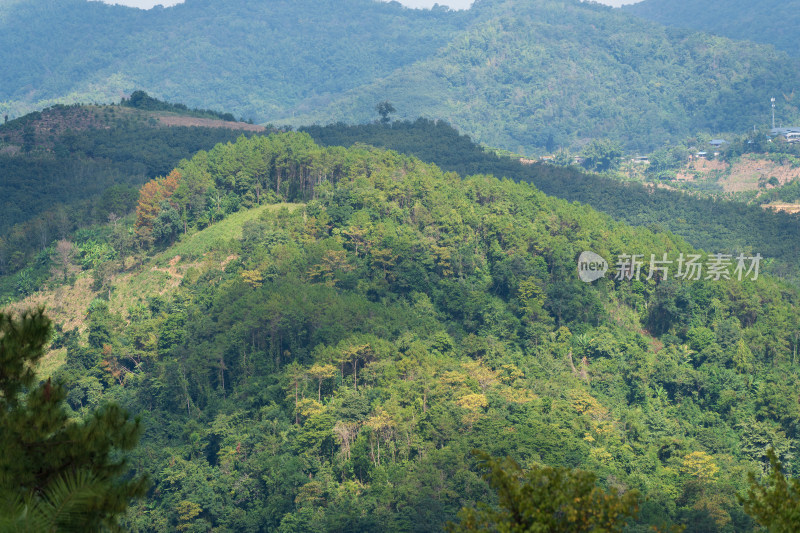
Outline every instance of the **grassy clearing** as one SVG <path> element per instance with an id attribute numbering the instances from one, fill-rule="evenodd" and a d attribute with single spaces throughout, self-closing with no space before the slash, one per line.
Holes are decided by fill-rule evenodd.
<path id="1" fill-rule="evenodd" d="M 85 319 L 89 305 L 97 295 L 91 288 L 92 282 L 91 272 L 83 272 L 77 278 L 73 285 L 62 285 L 55 288 L 35 293 L 6 307 L 3 311 L 18 314 L 27 309 L 44 307 L 47 314 L 55 324 L 59 324 L 66 330 L 77 328 L 82 333 L 85 328 Z"/>
<path id="2" fill-rule="evenodd" d="M 198 259 L 212 251 L 221 249 L 232 240 L 242 239 L 242 226 L 247 222 L 256 219 L 265 212 L 277 211 L 284 207 L 292 211 L 303 204 L 280 203 L 271 205 L 266 205 L 234 213 L 223 220 L 199 232 L 189 235 L 157 257 L 158 264 L 166 264 L 176 256 L 189 260 Z"/>
<path id="3" fill-rule="evenodd" d="M 128 314 L 128 309 L 131 305 L 139 303 L 147 303 L 147 296 L 164 295 L 173 291 L 179 286 L 183 276 L 184 269 L 171 272 L 146 265 L 141 271 L 122 275 L 115 278 L 111 297 L 109 303 L 109 309 L 113 312 L 118 313 L 127 318 Z"/>
<path id="4" fill-rule="evenodd" d="M 97 295 L 91 288 L 92 281 L 90 272 L 84 272 L 79 275 L 74 284 L 58 286 L 57 288 L 36 293 L 24 299 L 7 306 L 3 311 L 18 314 L 27 309 L 39 307 L 44 307 L 47 314 L 54 323 L 60 325 L 64 331 L 76 329 L 82 334 L 87 330 L 85 320 L 87 313 L 88 307 Z M 54 350 L 49 349 L 38 365 L 37 373 L 43 379 L 52 375 L 66 360 L 66 347 Z"/>
<path id="5" fill-rule="evenodd" d="M 165 296 L 177 289 L 188 271 L 193 268 L 203 271 L 212 268 L 222 268 L 231 258 L 229 251 L 231 242 L 242 238 L 242 226 L 247 222 L 256 219 L 264 213 L 277 211 L 284 207 L 290 210 L 298 209 L 302 204 L 281 203 L 272 205 L 265 205 L 235 213 L 223 220 L 203 230 L 184 237 L 181 241 L 147 261 L 135 271 L 119 276 L 114 282 L 114 287 L 109 305 L 111 311 L 119 313 L 124 317 L 128 316 L 128 308 L 134 304 L 147 302 L 147 298 L 154 295 Z"/>

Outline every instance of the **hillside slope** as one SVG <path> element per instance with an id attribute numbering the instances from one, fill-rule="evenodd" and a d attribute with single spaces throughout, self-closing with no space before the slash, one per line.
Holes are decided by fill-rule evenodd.
<path id="1" fill-rule="evenodd" d="M 597 4 L 568 0 L 481 0 L 469 11 L 415 10 L 373 0 L 321 1 L 190 0 L 172 8 L 142 11 L 80 0 L 59 0 L 45 9 L 32 0 L 15 3 L 0 22 L 0 62 L 6 65 L 8 83 L 0 87 L 0 112 L 14 115 L 57 99 L 107 101 L 139 87 L 158 96 L 200 107 L 221 106 L 241 117 L 298 124 L 373 120 L 377 101 L 392 100 L 401 118 L 445 118 L 480 142 L 522 153 L 550 152 L 559 146 L 579 146 L 591 138 L 610 137 L 637 149 L 651 149 L 699 131 L 742 130 L 767 121 L 767 99 L 800 85 L 797 63 L 771 49 L 662 27 Z M 795 101 L 781 109 L 786 121 L 799 116 Z"/>
<path id="2" fill-rule="evenodd" d="M 741 40 L 745 40 L 772 45 L 794 56 L 800 56 L 800 48 L 797 43 L 797 29 L 800 25 L 800 0 L 762 0 L 755 2 L 744 0 L 644 0 L 635 4 L 622 7 L 627 12 L 665 25 L 693 29 Z"/>
<path id="3" fill-rule="evenodd" d="M 134 208 L 139 187 L 148 180 L 167 173 L 181 160 L 202 149 L 209 149 L 218 143 L 232 141 L 241 136 L 265 131 L 263 127 L 220 119 L 234 117 L 208 111 L 192 111 L 181 105 L 167 104 L 150 99 L 148 103 L 157 111 L 129 106 L 55 106 L 0 125 L 0 285 L 0 300 L 10 291 L 25 295 L 29 285 L 37 286 L 40 276 L 31 272 L 27 283 L 9 287 L 7 274 L 17 272 L 25 266 L 32 255 L 44 252 L 55 240 L 64 238 L 76 229 L 107 221 L 109 216 L 122 217 Z"/>
<path id="4" fill-rule="evenodd" d="M 594 470 L 605 488 L 643 491 L 642 513 L 633 530 L 656 524 L 683 523 L 689 532 L 746 531 L 755 527 L 735 499 L 745 486 L 745 471 L 764 468 L 767 447 L 776 448 L 790 474 L 796 473 L 800 383 L 797 372 L 798 293 L 770 279 L 684 280 L 654 272 L 635 281 L 605 278 L 588 285 L 577 280 L 576 257 L 589 249 L 612 261 L 622 253 L 676 257 L 693 251 L 681 238 L 619 224 L 587 207 L 550 198 L 528 185 L 481 175 L 464 179 L 413 158 L 369 147 L 319 147 L 305 134 L 292 133 L 245 139 L 200 153 L 142 189 L 135 231 L 145 252 L 127 249 L 93 267 L 98 298 L 88 305 L 83 329 L 59 332 L 56 345 L 67 348 L 63 364 L 54 377 L 68 384 L 68 404 L 77 417 L 110 399 L 143 416 L 146 436 L 129 464 L 152 475 L 154 486 L 147 500 L 135 504 L 124 523 L 130 530 L 365 531 L 436 531 L 464 505 L 495 501 L 469 452 L 474 448 L 512 457 L 527 467 L 541 463 Z M 199 199 L 209 195 L 230 200 L 209 218 Z"/>
<path id="5" fill-rule="evenodd" d="M 532 184 L 549 195 L 569 201 L 578 201 L 628 224 L 653 228 L 662 228 L 682 237 L 698 248 L 734 254 L 744 251 L 761 254 L 777 261 L 769 263 L 770 272 L 800 284 L 800 218 L 783 213 L 766 212 L 758 207 L 739 202 L 710 198 L 699 198 L 676 191 L 648 187 L 638 183 L 625 183 L 600 175 L 582 172 L 574 167 L 565 168 L 547 164 L 523 164 L 515 159 L 500 156 L 479 146 L 444 122 L 420 119 L 413 122 L 395 122 L 387 126 L 376 124 L 353 126 L 340 124 L 304 128 L 320 145 L 347 146 L 364 143 L 405 153 L 462 175 L 489 174 Z M 794 196 L 783 196 L 784 200 L 795 200 Z"/>

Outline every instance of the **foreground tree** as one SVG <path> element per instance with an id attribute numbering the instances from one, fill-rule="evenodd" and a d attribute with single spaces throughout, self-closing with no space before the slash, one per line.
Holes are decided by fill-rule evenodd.
<path id="1" fill-rule="evenodd" d="M 635 517 L 638 512 L 638 491 L 630 491 L 621 495 L 615 492 L 607 492 L 595 485 L 595 475 L 590 472 L 543 466 L 537 466 L 526 472 L 512 458 L 497 459 L 484 452 L 474 452 L 488 472 L 483 476 L 498 493 L 499 510 L 480 502 L 477 508 L 464 508 L 459 514 L 461 524 L 450 524 L 450 532 L 493 531 L 513 533 L 532 532 L 613 532 L 622 531 L 628 518 Z"/>
<path id="2" fill-rule="evenodd" d="M 741 498 L 745 511 L 759 523 L 773 533 L 788 533 L 800 530 L 800 480 L 794 478 L 788 479 L 784 476 L 782 466 L 774 450 L 770 448 L 767 452 L 770 462 L 770 471 L 763 484 L 756 480 L 755 474 L 749 473 L 750 486 L 746 497 Z"/>
<path id="3" fill-rule="evenodd" d="M 117 529 L 116 519 L 126 510 L 130 499 L 143 495 L 148 481 L 143 477 L 130 477 L 125 459 L 118 452 L 132 449 L 138 441 L 141 425 L 116 405 L 107 405 L 82 421 L 69 419 L 63 407 L 66 390 L 48 380 L 36 385 L 35 367 L 44 354 L 52 323 L 41 309 L 24 313 L 17 319 L 10 315 L 0 314 L 0 448 L 3 452 L 0 456 L 0 531 L 95 531 L 103 529 Z"/>

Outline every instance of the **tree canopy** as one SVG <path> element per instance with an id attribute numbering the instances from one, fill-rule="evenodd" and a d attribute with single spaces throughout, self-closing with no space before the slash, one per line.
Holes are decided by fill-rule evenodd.
<path id="1" fill-rule="evenodd" d="M 65 359 L 54 376 L 67 390 L 64 408 L 73 418 L 87 417 L 108 399 L 141 416 L 145 433 L 129 458 L 154 480 L 149 499 L 133 503 L 121 523 L 130 530 L 373 531 L 431 530 L 457 520 L 460 509 L 476 509 L 475 520 L 504 519 L 504 493 L 470 452 L 476 448 L 517 463 L 502 463 L 511 480 L 556 480 L 565 499 L 519 504 L 532 512 L 556 504 L 583 526 L 599 519 L 611 529 L 628 517 L 631 529 L 682 523 L 690 531 L 750 530 L 755 524 L 737 498 L 748 486 L 745 472 L 768 468 L 767 450 L 774 447 L 789 476 L 797 473 L 792 451 L 798 438 L 797 371 L 798 292 L 768 275 L 753 279 L 687 279 L 665 276 L 647 260 L 636 281 L 608 275 L 589 284 L 578 280 L 576 259 L 588 249 L 614 263 L 621 253 L 673 258 L 697 253 L 685 240 L 654 228 L 634 228 L 585 206 L 547 196 L 531 185 L 481 174 L 463 177 L 407 155 L 358 144 L 348 148 L 317 145 L 308 134 L 292 132 L 245 138 L 198 153 L 140 191 L 140 220 L 108 221 L 85 265 L 97 282 L 93 302 L 77 302 L 84 330 L 67 326 L 70 313 L 63 309 L 53 342 Z M 113 224 L 133 232 L 140 245 L 124 265 L 114 254 Z M 604 519 L 569 505 L 568 493 L 610 504 Z M 58 302 L 58 290 L 85 290 L 80 279 L 40 296 Z M 373 124 L 376 131 L 402 131 L 406 126 Z M 456 147 L 468 141 L 457 136 L 447 141 Z"/>
<path id="2" fill-rule="evenodd" d="M 595 485 L 595 475 L 589 472 L 544 466 L 535 466 L 526 472 L 513 459 L 498 460 L 484 453 L 478 453 L 483 468 L 487 469 L 485 477 L 498 493 L 499 511 L 484 503 L 479 503 L 477 509 L 465 509 L 460 512 L 460 524 L 450 524 L 449 530 L 454 533 L 479 531 L 576 533 L 581 532 L 623 532 L 628 519 L 637 515 L 639 507 L 637 492 L 629 492 L 623 495 L 604 491 Z"/>

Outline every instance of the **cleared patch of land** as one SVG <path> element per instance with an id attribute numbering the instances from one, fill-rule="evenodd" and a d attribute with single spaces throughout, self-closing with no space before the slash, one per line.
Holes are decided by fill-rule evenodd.
<path id="1" fill-rule="evenodd" d="M 684 170 L 678 173 L 676 177 L 678 180 L 689 181 L 699 178 L 704 178 L 713 173 L 718 173 L 727 171 L 730 167 L 727 163 L 717 160 L 710 160 L 703 158 L 693 158 L 687 165 Z"/>
<path id="2" fill-rule="evenodd" d="M 226 121 L 213 119 L 174 115 L 156 115 L 159 124 L 163 126 L 188 126 L 215 128 L 223 128 L 235 130 L 258 132 L 262 132 L 266 130 L 263 126 L 241 122 Z"/>
<path id="3" fill-rule="evenodd" d="M 780 185 L 784 185 L 796 178 L 800 177 L 800 168 L 794 168 L 789 165 L 781 165 L 765 159 L 743 157 L 732 166 L 729 174 L 719 182 L 726 192 L 737 192 L 749 190 L 755 190 L 759 189 L 759 183 L 763 183 L 773 177 L 777 179 Z"/>
<path id="4" fill-rule="evenodd" d="M 35 293 L 6 307 L 3 311 L 18 314 L 27 309 L 44 307 L 48 316 L 56 323 L 61 324 L 65 330 L 77 328 L 82 332 L 85 328 L 84 319 L 90 304 L 97 294 L 92 288 L 92 278 L 90 272 L 85 272 L 80 274 L 73 285 L 64 285 L 51 289 Z"/>
<path id="5" fill-rule="evenodd" d="M 74 284 L 61 286 L 33 294 L 18 302 L 12 304 L 1 310 L 5 313 L 12 313 L 17 316 L 25 310 L 40 307 L 44 307 L 47 314 L 55 324 L 59 324 L 65 332 L 76 328 L 80 334 L 84 334 L 86 329 L 85 320 L 89 306 L 98 294 L 91 288 L 92 278 L 89 272 L 84 272 L 76 280 Z M 37 370 L 38 374 L 43 377 L 49 376 L 66 361 L 66 348 L 49 349 L 39 364 Z"/>
<path id="6" fill-rule="evenodd" d="M 242 226 L 248 221 L 257 219 L 262 213 L 286 208 L 293 211 L 302 204 L 281 203 L 261 206 L 237 212 L 201 231 L 186 236 L 167 250 L 154 256 L 134 271 L 123 274 L 114 279 L 111 299 L 109 303 L 110 309 L 126 318 L 128 307 L 133 303 L 146 303 L 146 295 L 158 294 L 163 296 L 176 290 L 190 271 L 197 275 L 204 271 L 215 269 L 223 270 L 233 258 L 226 252 L 218 252 L 227 248 L 226 243 L 242 238 Z"/>
<path id="7" fill-rule="evenodd" d="M 776 211 L 780 211 L 785 212 L 792 214 L 800 214 L 800 204 L 784 203 L 779 203 L 775 202 L 777 203 L 766 204 L 762 206 L 766 209 L 772 209 Z"/>
<path id="8" fill-rule="evenodd" d="M 800 169 L 787 164 L 783 165 L 757 156 L 747 155 L 732 164 L 717 160 L 708 160 L 703 158 L 693 159 L 676 176 L 677 181 L 690 182 L 705 180 L 714 180 L 727 193 L 733 193 L 758 190 L 765 187 L 765 183 L 773 177 L 777 179 L 779 186 L 784 185 L 800 177 Z M 774 185 L 766 185 L 768 189 Z"/>
<path id="9" fill-rule="evenodd" d="M 147 303 L 147 296 L 155 294 L 167 295 L 177 290 L 188 274 L 191 279 L 206 271 L 216 269 L 224 270 L 227 264 L 239 257 L 226 251 L 228 242 L 242 238 L 242 227 L 246 222 L 257 219 L 263 213 L 282 209 L 295 210 L 304 204 L 281 203 L 260 206 L 237 212 L 203 230 L 186 236 L 167 250 L 146 259 L 132 269 L 118 273 L 113 277 L 109 309 L 127 319 L 132 305 Z M 73 284 L 49 288 L 31 295 L 2 309 L 2 312 L 18 314 L 26 309 L 44 307 L 48 316 L 65 331 L 76 329 L 83 336 L 86 332 L 86 318 L 90 304 L 100 294 L 92 289 L 92 270 L 80 273 Z M 48 376 L 65 362 L 66 350 L 62 348 L 57 350 L 49 350 L 38 366 L 39 375 Z"/>

